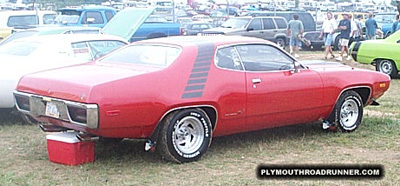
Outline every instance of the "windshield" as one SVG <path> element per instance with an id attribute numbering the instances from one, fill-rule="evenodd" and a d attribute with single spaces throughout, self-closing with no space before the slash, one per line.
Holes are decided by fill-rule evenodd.
<path id="1" fill-rule="evenodd" d="M 226 28 L 245 28 L 245 27 L 250 20 L 252 18 L 232 18 L 234 19 L 230 19 L 225 22 L 221 25 L 221 27 Z"/>
<path id="2" fill-rule="evenodd" d="M 123 63 L 135 64 L 148 65 L 153 65 L 157 66 L 166 67 L 173 63 L 180 53 L 181 49 L 176 47 L 167 46 L 151 45 L 132 45 L 125 48 L 116 51 L 107 56 L 99 61 L 103 63 L 110 63 L 114 62 Z"/>
<path id="3" fill-rule="evenodd" d="M 392 23 L 395 19 L 395 15 L 393 14 L 394 15 L 390 14 L 386 14 L 382 15 L 377 15 L 373 18 L 377 21 L 375 22 L 382 23 Z"/>

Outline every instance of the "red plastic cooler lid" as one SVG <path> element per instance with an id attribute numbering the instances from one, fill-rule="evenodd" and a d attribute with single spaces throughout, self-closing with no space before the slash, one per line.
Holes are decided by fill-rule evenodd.
<path id="1" fill-rule="evenodd" d="M 47 134 L 46 139 L 51 140 L 63 142 L 68 143 L 77 143 L 81 141 L 75 136 L 79 133 L 75 132 L 62 132 L 64 133 L 52 134 L 48 135 Z"/>

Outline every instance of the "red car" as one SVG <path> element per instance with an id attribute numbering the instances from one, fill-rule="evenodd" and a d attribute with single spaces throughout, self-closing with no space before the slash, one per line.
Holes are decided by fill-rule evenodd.
<path id="1" fill-rule="evenodd" d="M 389 87 L 390 79 L 387 75 L 377 72 L 352 68 L 338 63 L 321 62 L 302 64 L 274 44 L 261 39 L 232 36 L 196 37 L 186 36 L 154 39 L 133 43 L 93 62 L 27 75 L 20 80 L 15 95 L 18 109 L 39 121 L 105 138 L 140 138 L 148 139 L 147 146 L 158 148 L 164 158 L 179 163 L 197 160 L 207 151 L 213 137 L 294 124 L 315 122 L 322 119 L 331 126 L 346 132 L 354 131 L 360 125 L 364 106 L 374 103 Z"/>

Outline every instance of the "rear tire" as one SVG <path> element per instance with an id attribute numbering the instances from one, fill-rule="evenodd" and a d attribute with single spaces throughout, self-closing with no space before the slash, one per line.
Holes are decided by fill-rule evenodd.
<path id="1" fill-rule="evenodd" d="M 383 73 L 388 75 L 392 77 L 394 77 L 398 74 L 398 70 L 397 70 L 396 66 L 393 61 L 385 59 L 383 60 L 378 60 L 376 66 L 376 70 Z"/>
<path id="2" fill-rule="evenodd" d="M 352 132 L 357 129 L 361 122 L 363 114 L 363 103 L 361 97 L 357 92 L 351 90 L 343 93 L 339 98 L 336 104 L 333 112 L 332 112 L 334 120 L 333 122 L 336 126 L 335 129 L 344 132 Z"/>
<path id="3" fill-rule="evenodd" d="M 212 138 L 212 128 L 210 120 L 206 113 L 200 109 L 185 109 L 187 110 L 176 111 L 168 115 L 161 123 L 161 129 L 157 143 L 157 147 L 162 157 L 169 161 L 180 163 L 190 162 L 198 160 L 209 148 Z"/>

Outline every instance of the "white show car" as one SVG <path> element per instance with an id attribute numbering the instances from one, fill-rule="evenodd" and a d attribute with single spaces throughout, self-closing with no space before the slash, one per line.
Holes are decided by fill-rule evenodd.
<path id="1" fill-rule="evenodd" d="M 15 104 L 13 92 L 16 87 L 18 82 L 21 77 L 27 74 L 44 70 L 66 66 L 92 61 L 94 59 L 102 56 L 120 47 L 127 45 L 129 43 L 124 39 L 116 36 L 100 34 L 59 34 L 55 35 L 34 36 L 16 40 L 13 41 L 0 46 L 0 108 L 13 108 Z"/>

